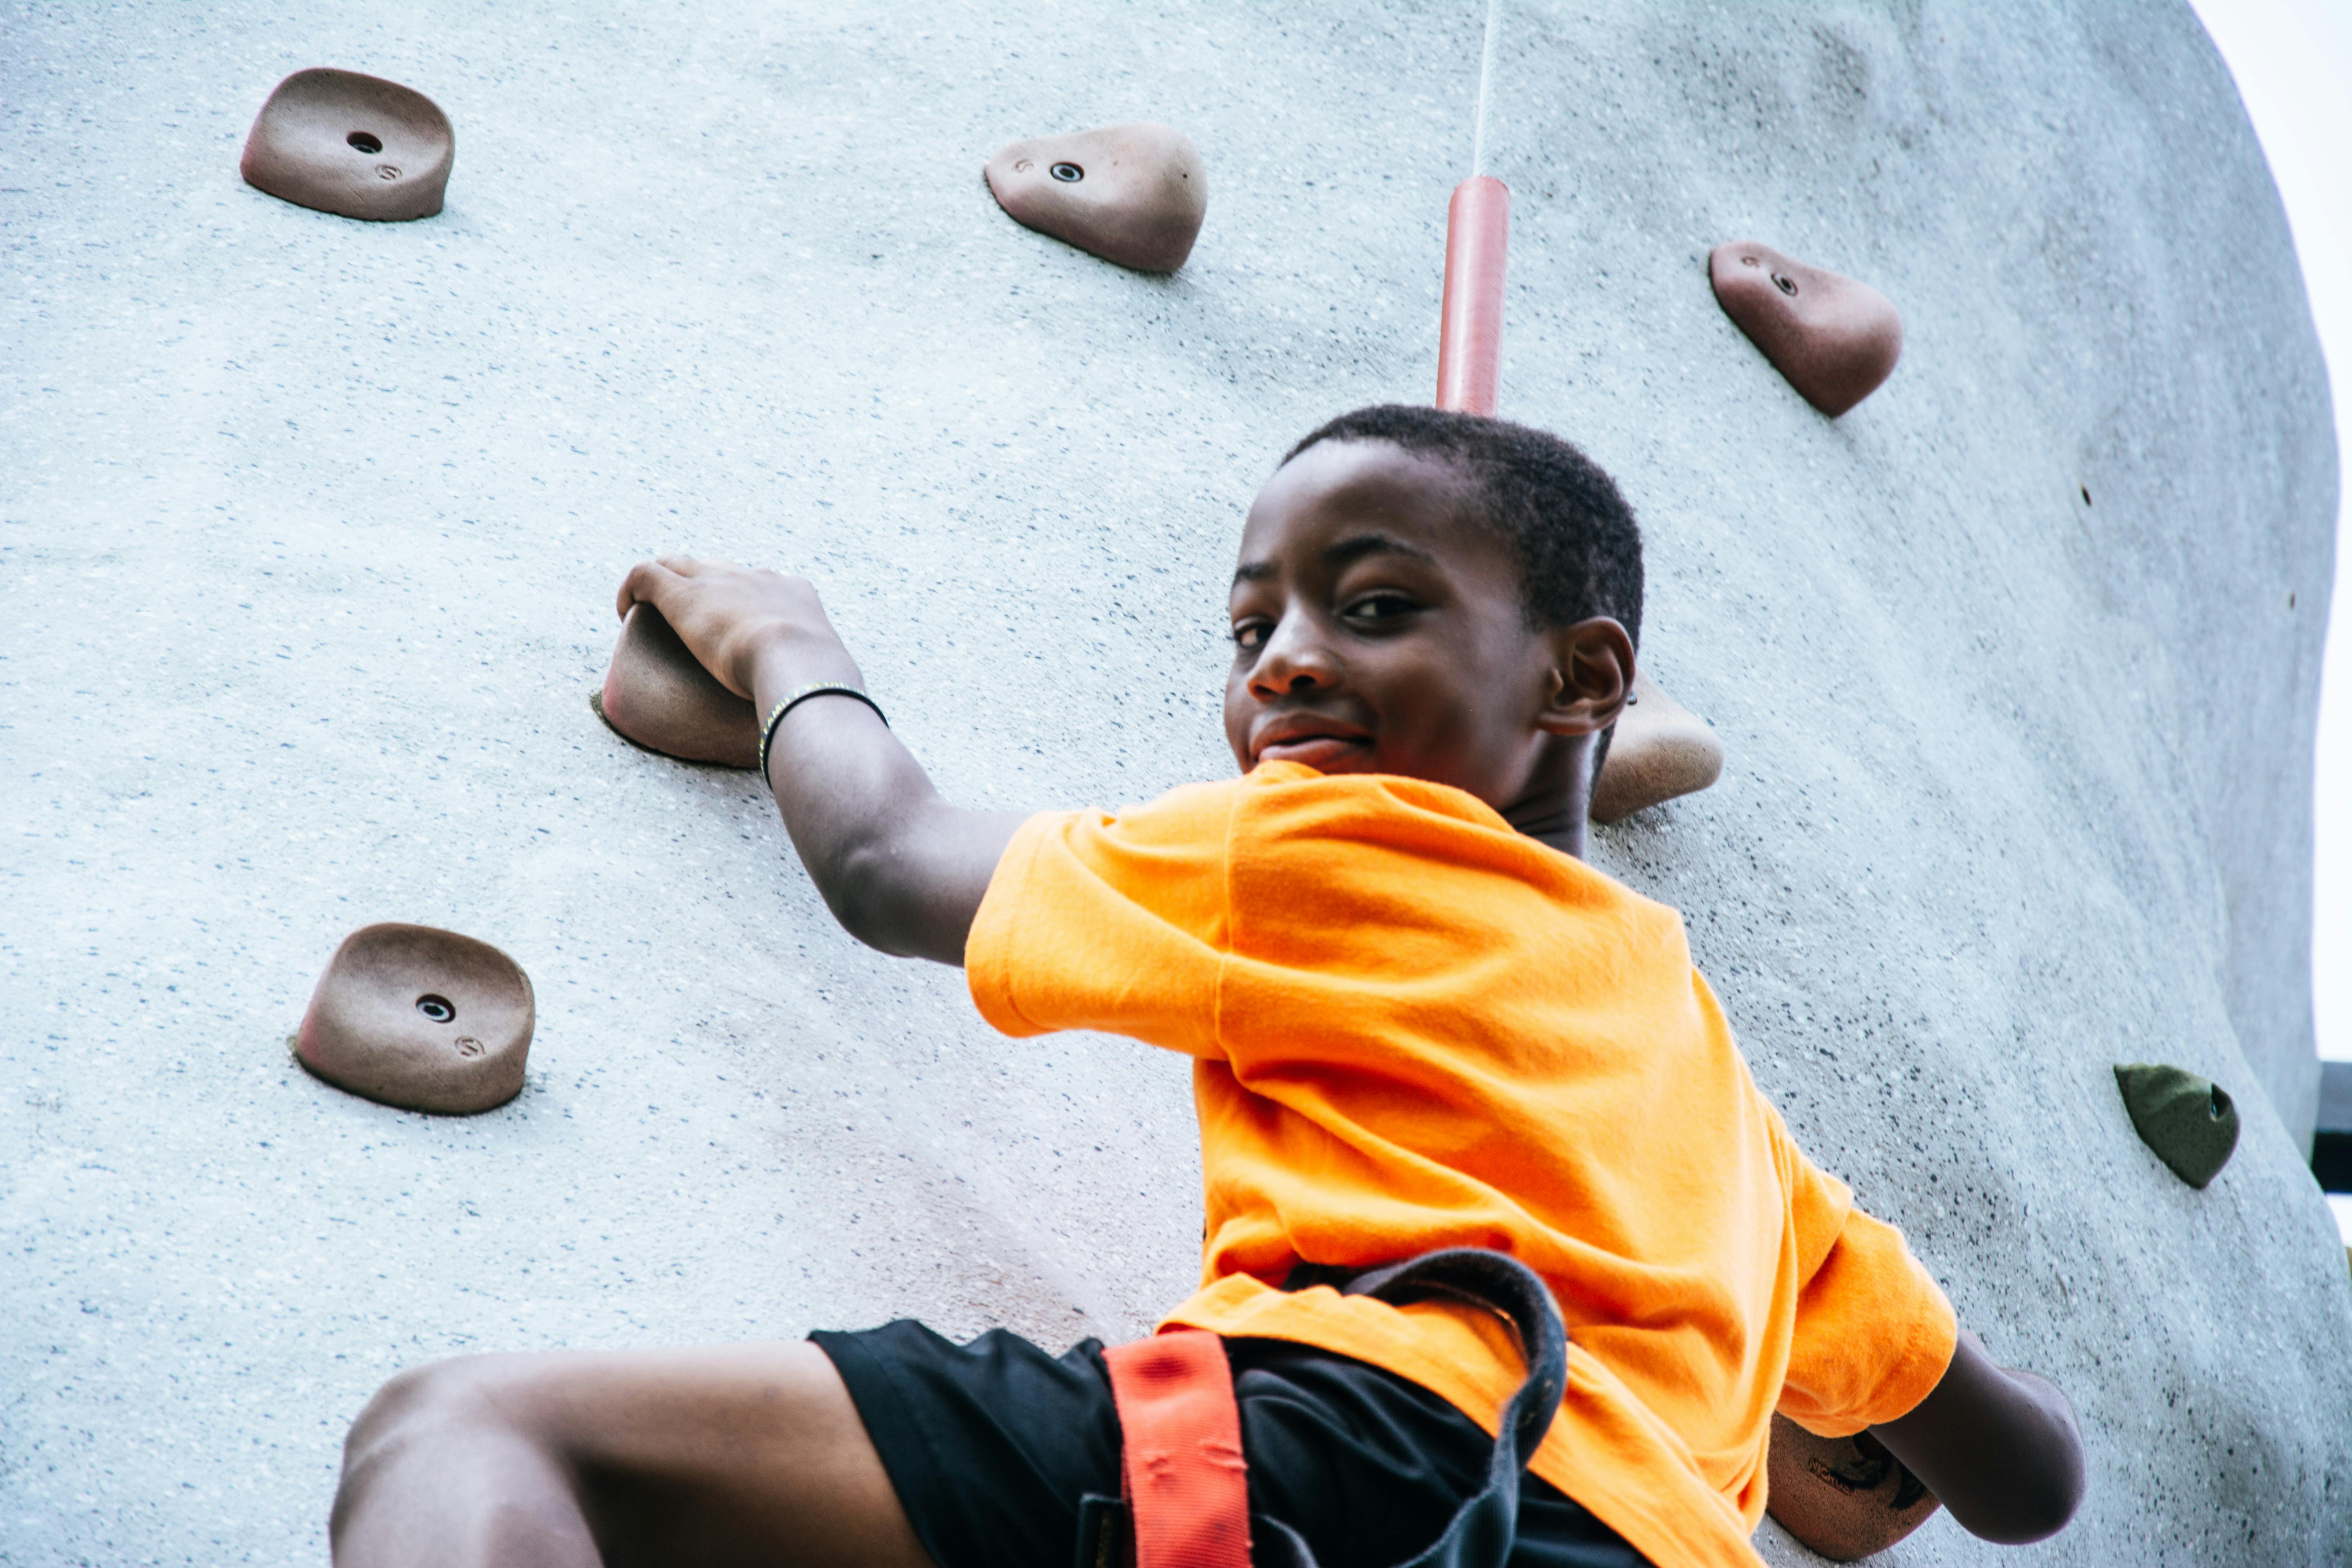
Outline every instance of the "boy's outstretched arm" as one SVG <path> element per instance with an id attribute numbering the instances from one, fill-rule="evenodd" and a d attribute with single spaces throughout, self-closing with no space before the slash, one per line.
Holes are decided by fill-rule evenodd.
<path id="1" fill-rule="evenodd" d="M 912 755 L 869 707 L 848 698 L 828 694 L 798 703 L 784 720 L 770 746 L 767 775 L 793 844 L 830 910 L 853 936 L 885 952 L 961 965 L 971 923 L 1002 853 L 1024 816 L 959 809 L 941 798 Z M 640 601 L 656 607 L 702 664 L 729 689 L 751 700 L 761 721 L 791 692 L 816 682 L 864 685 L 858 667 L 831 626 L 813 585 L 803 579 L 726 563 L 672 556 L 633 567 L 618 594 L 621 616 Z"/>
<path id="2" fill-rule="evenodd" d="M 1950 1365 L 1934 1390 L 1907 1415 L 1870 1428 L 1875 1436 L 1931 1490 L 1963 1527 L 1980 1538 L 2011 1544 L 2040 1540 L 2060 1531 L 2073 1515 L 2085 1486 L 2083 1450 L 2072 1406 L 2058 1387 L 2035 1373 L 1997 1366 L 1973 1334 L 1962 1330 Z"/>

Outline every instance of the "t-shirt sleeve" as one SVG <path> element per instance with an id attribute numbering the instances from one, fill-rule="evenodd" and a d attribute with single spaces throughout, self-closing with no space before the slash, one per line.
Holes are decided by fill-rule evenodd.
<path id="1" fill-rule="evenodd" d="M 1117 1033 L 1199 1057 L 1223 1056 L 1216 1026 L 1217 989 L 1227 948 L 1226 848 L 1233 806 L 1232 785 L 1191 786 L 1116 815 L 1097 811 L 1040 814 L 1020 826 L 999 862 L 967 940 L 965 964 L 971 996 L 985 1020 L 1003 1033 L 1019 1037 L 1081 1027 Z"/>
<path id="2" fill-rule="evenodd" d="M 1855 1207 L 1845 1185 L 1815 1168 L 1791 1142 L 1785 1143 L 1800 1267 L 1804 1275 L 1798 1300 L 1790 1360 L 1778 1408 L 1820 1436 L 1843 1436 L 1906 1414 L 1934 1389 L 1950 1363 L 1957 1342 L 1957 1319 L 1945 1293 L 1910 1250 L 1900 1231 Z"/>

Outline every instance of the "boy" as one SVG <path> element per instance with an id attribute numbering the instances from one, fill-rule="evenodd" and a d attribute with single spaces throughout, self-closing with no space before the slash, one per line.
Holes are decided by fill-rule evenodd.
<path id="1" fill-rule="evenodd" d="M 982 1014 L 1005 1033 L 1107 1028 L 1193 1056 L 1208 1212 L 1202 1289 L 1168 1321 L 1226 1336 L 1253 1508 L 1297 1529 L 1326 1568 L 1381 1568 L 1413 1557 L 1478 1484 L 1496 1414 L 1519 1377 L 1517 1348 L 1491 1315 L 1435 1300 L 1402 1307 L 1306 1283 L 1454 1246 L 1506 1251 L 1544 1277 L 1570 1331 L 1570 1388 L 1521 1487 L 1517 1564 L 1750 1564 L 1774 1407 L 1831 1435 L 1870 1428 L 1976 1533 L 2022 1542 L 2060 1529 L 2080 1496 L 2083 1459 L 2070 1406 L 2049 1383 L 1993 1366 L 1895 1234 L 1806 1162 L 1748 1078 L 1675 916 L 1580 863 L 1596 756 L 1632 681 L 1642 593 L 1639 532 L 1611 479 L 1564 441 L 1489 418 L 1389 406 L 1342 416 L 1295 447 L 1250 509 L 1233 587 L 1225 729 L 1243 774 L 1123 812 L 992 816 L 948 805 L 861 692 L 860 674 L 804 581 L 678 557 L 635 568 L 619 600 L 655 604 L 712 673 L 771 716 L 764 763 L 795 848 L 843 925 L 880 950 L 965 964 Z M 1097 1346 L 1056 1357 L 1000 1331 L 959 1348 L 903 1322 L 803 1344 L 463 1359 L 395 1378 L 354 1424 L 332 1525 L 339 1563 L 862 1563 L 894 1568 L 1059 1568 L 1073 1559 L 1080 1497 L 1119 1492 L 1119 1430 Z"/>

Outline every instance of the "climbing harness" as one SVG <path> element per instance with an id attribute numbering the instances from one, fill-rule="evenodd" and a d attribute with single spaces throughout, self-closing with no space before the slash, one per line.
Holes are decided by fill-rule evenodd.
<path id="1" fill-rule="evenodd" d="M 1213 1333 L 1182 1329 L 1104 1352 L 1123 1438 L 1120 1499 L 1090 1494 L 1082 1500 L 1076 1568 L 1308 1568 L 1318 1565 L 1303 1537 L 1279 1519 L 1250 1512 L 1238 1409 L 1223 1341 Z M 1547 1286 L 1530 1268 L 1503 1253 L 1455 1247 L 1362 1272 L 1302 1265 L 1284 1284 L 1292 1290 L 1321 1284 L 1396 1304 L 1436 1296 L 1460 1300 L 1496 1312 L 1513 1327 L 1527 1373 L 1504 1411 L 1483 1489 L 1465 1501 L 1434 1543 L 1397 1568 L 1504 1568 L 1514 1544 L 1521 1474 L 1551 1426 L 1565 1388 L 1567 1334 Z"/>

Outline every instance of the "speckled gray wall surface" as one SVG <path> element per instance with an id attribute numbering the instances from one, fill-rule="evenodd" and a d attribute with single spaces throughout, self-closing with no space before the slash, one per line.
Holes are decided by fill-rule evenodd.
<path id="1" fill-rule="evenodd" d="M 876 5 L 425 6 L 0 6 L 0 1562 L 318 1563 L 342 1426 L 390 1372 L 460 1351 L 782 1335 L 917 1314 L 950 1331 L 1132 1335 L 1190 1286 L 1201 1222 L 1184 1064 L 1117 1039 L 1001 1040 L 976 1021 L 957 974 L 867 953 L 829 921 L 752 783 L 628 750 L 590 713 L 620 573 L 643 553 L 684 549 L 801 569 L 817 579 L 894 721 L 953 795 L 986 807 L 1122 803 L 1230 768 L 1216 727 L 1223 592 L 1241 510 L 1286 443 L 1342 407 L 1430 395 L 1445 197 L 1469 160 L 1481 6 Z M 1682 910 L 1762 1081 L 1820 1160 L 1903 1226 L 1997 1354 L 2054 1374 L 2081 1405 L 2094 1479 L 2070 1532 L 2011 1555 L 1936 1520 L 1887 1562 L 2245 1564 L 2352 1559 L 2352 1282 L 2302 1154 L 2316 1093 L 2306 986 L 2311 741 L 2336 483 L 2325 381 L 2280 207 L 2223 66 L 2183 5 L 1506 4 L 1488 146 L 1516 195 L 1504 412 L 1571 435 L 1623 480 L 1650 538 L 1649 667 L 1727 740 L 1717 787 L 1599 834 L 1597 862 Z M 483 1118 L 434 1121 L 348 1099 L 289 1067 L 283 1043 L 338 939 L 377 919 L 452 925 L 514 952 L 541 1004 L 529 1088 Z M 432 94 L 457 123 L 457 164 L 439 218 L 377 227 L 289 206 L 237 182 L 241 137 L 274 81 L 314 63 L 383 74 Z M 1181 124 L 1207 159 L 1213 200 L 1192 262 L 1172 279 L 1126 274 L 1006 221 L 979 175 L 1004 140 L 1130 117 Z M 1705 254 L 1741 235 L 1866 279 L 1901 305 L 1909 344 L 1893 381 L 1836 424 L 1798 400 L 1713 304 Z M 2234 1163 L 2193 1193 L 2132 1136 L 2110 1064 L 2172 1061 L 2235 1091 L 2247 1122 Z M 1768 1557 L 1809 1560 L 1768 1523 Z"/>

